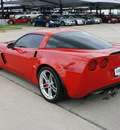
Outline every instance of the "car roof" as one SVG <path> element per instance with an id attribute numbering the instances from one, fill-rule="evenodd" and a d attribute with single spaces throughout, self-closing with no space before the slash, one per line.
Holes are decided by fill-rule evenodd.
<path id="1" fill-rule="evenodd" d="M 48 28 L 50 29 L 46 28 L 48 29 L 40 29 L 29 33 L 41 34 L 45 35 L 49 34 L 53 35 L 58 33 L 67 32 L 77 31 L 81 31 L 83 30 L 75 29 L 61 28 Z"/>

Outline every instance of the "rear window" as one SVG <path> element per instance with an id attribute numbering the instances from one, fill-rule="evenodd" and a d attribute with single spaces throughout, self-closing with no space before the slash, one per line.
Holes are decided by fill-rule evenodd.
<path id="1" fill-rule="evenodd" d="M 72 31 L 74 32 L 65 32 L 56 34 L 51 37 L 48 42 L 46 46 L 46 48 L 63 48 L 78 49 L 104 49 L 111 48 L 114 46 L 109 43 L 97 37 L 82 31 L 74 31 L 76 32 Z"/>

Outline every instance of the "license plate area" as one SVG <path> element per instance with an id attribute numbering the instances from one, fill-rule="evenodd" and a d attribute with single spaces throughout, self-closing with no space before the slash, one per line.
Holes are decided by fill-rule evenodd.
<path id="1" fill-rule="evenodd" d="M 115 77 L 116 77 L 120 76 L 120 67 L 118 67 L 114 69 Z"/>

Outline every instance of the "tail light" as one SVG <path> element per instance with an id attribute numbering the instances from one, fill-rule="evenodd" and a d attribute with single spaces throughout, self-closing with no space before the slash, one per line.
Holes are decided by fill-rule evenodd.
<path id="1" fill-rule="evenodd" d="M 95 60 L 94 60 L 90 61 L 90 63 L 88 64 L 88 68 L 90 71 L 94 71 L 96 69 L 97 65 L 97 61 Z"/>
<path id="2" fill-rule="evenodd" d="M 108 59 L 106 58 L 102 59 L 100 62 L 100 66 L 102 69 L 106 67 L 108 63 Z"/>

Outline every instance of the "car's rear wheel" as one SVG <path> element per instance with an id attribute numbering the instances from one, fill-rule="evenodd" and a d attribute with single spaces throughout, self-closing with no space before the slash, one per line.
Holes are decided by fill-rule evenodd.
<path id="1" fill-rule="evenodd" d="M 61 26 L 65 26 L 65 22 L 63 20 L 61 23 Z"/>
<path id="2" fill-rule="evenodd" d="M 108 23 L 112 23 L 112 21 L 110 20 L 108 20 Z"/>
<path id="3" fill-rule="evenodd" d="M 30 24 L 31 24 L 31 21 L 29 20 L 25 23 Z"/>
<path id="4" fill-rule="evenodd" d="M 36 23 L 34 22 L 33 21 L 32 26 L 36 26 Z"/>
<path id="5" fill-rule="evenodd" d="M 9 22 L 10 25 L 13 25 L 14 23 L 11 19 Z"/>
<path id="6" fill-rule="evenodd" d="M 60 80 L 58 76 L 54 70 L 49 67 L 43 67 L 40 71 L 39 70 L 38 79 L 40 91 L 43 97 L 48 101 L 54 103 L 61 100 L 63 96 L 62 85 Z"/>

